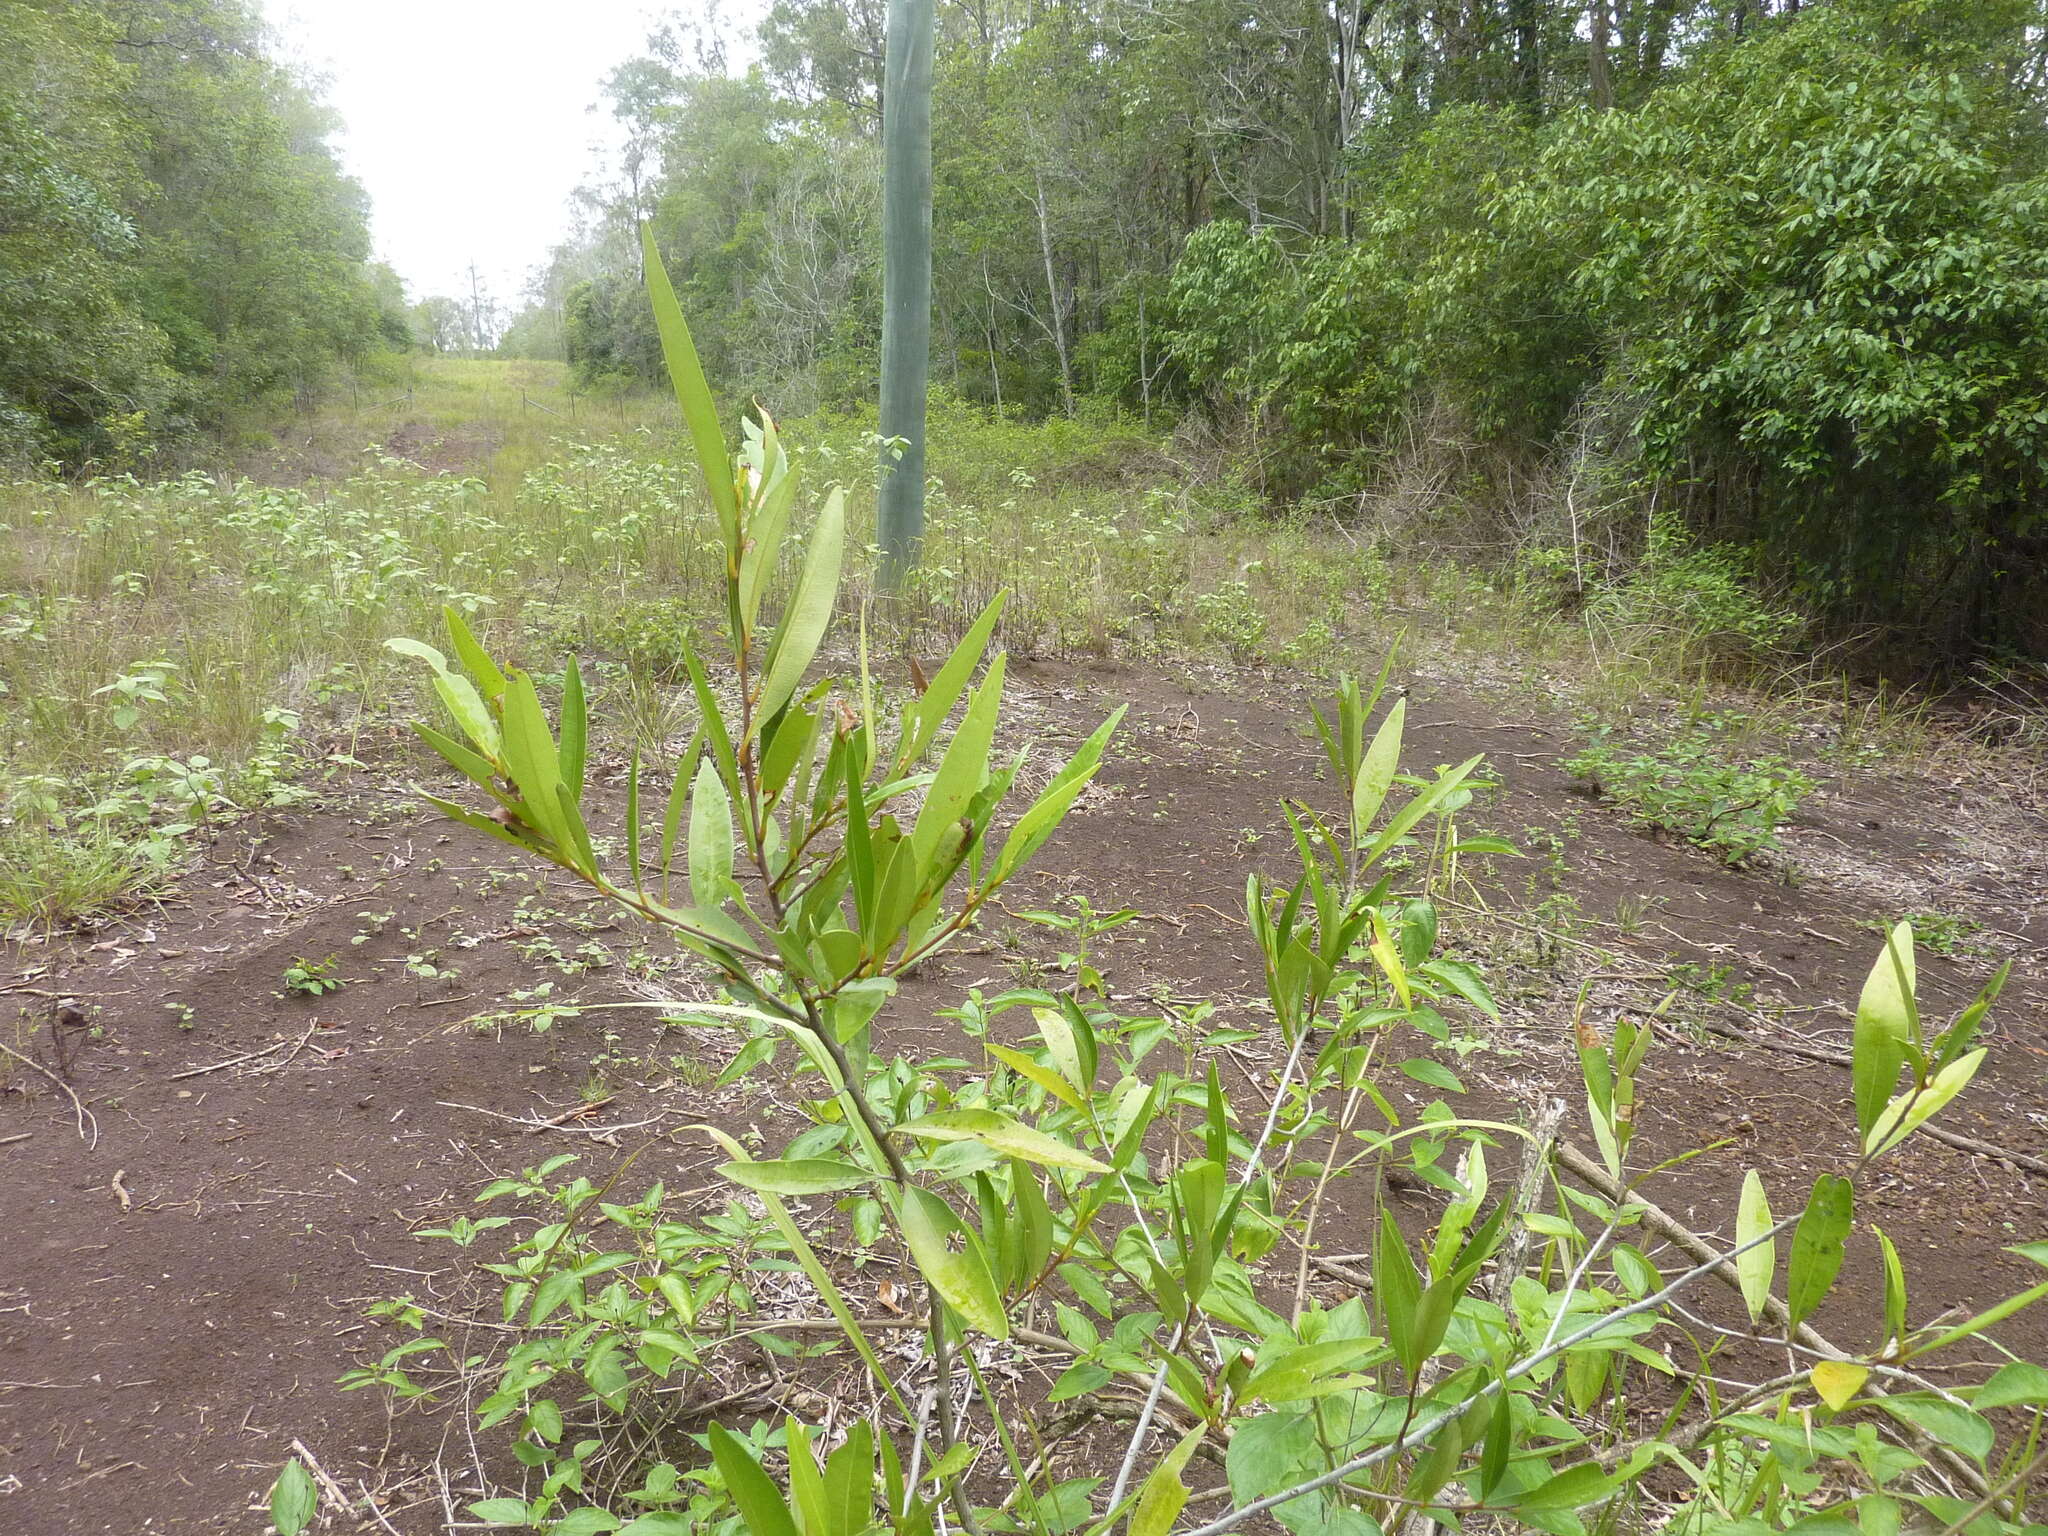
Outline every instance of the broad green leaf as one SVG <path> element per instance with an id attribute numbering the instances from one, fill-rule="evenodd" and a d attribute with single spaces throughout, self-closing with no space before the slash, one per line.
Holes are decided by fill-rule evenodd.
<path id="1" fill-rule="evenodd" d="M 1362 846 L 1372 822 L 1377 815 L 1398 769 L 1405 722 L 1406 698 L 1397 700 L 1386 716 L 1364 755 L 1351 788 L 1351 818 L 1354 843 Z"/>
<path id="2" fill-rule="evenodd" d="M 1853 1223 L 1853 1189 L 1848 1180 L 1824 1173 L 1816 1179 L 1805 1211 L 1794 1231 L 1788 1267 L 1787 1297 L 1790 1325 L 1794 1328 L 1811 1316 L 1832 1288 L 1844 1258 L 1846 1239 Z"/>
<path id="3" fill-rule="evenodd" d="M 796 587 L 778 621 L 768 655 L 752 722 L 757 731 L 773 718 L 794 693 L 821 645 L 837 600 L 844 543 L 844 494 L 836 487 L 828 496 L 808 539 L 805 562 Z"/>
<path id="4" fill-rule="evenodd" d="M 712 1455 L 728 1491 L 745 1523 L 750 1536 L 798 1536 L 796 1525 L 780 1493 L 747 1446 L 715 1421 L 709 1428 L 708 1437 Z"/>
<path id="5" fill-rule="evenodd" d="M 951 1209 L 931 1192 L 914 1186 L 900 1191 L 897 1201 L 898 1220 L 905 1241 L 918 1268 L 942 1298 L 970 1326 L 997 1339 L 1009 1338 L 1009 1321 L 982 1247 Z M 956 1251 L 950 1244 L 956 1236 L 964 1245 Z"/>
<path id="6" fill-rule="evenodd" d="M 1942 1067 L 1924 1089 L 1908 1089 L 1883 1107 L 1866 1140 L 1866 1154 L 1877 1156 L 1895 1147 L 1956 1097 L 1971 1081 L 1987 1054 L 1986 1048 L 1980 1048 Z"/>
<path id="7" fill-rule="evenodd" d="M 1852 1047 L 1852 1078 L 1859 1136 L 1868 1144 L 1894 1088 L 1914 1028 L 1916 980 L 1911 923 L 1901 922 L 1892 930 L 1865 983 L 1857 1006 Z"/>
<path id="8" fill-rule="evenodd" d="M 724 1163 L 717 1170 L 722 1176 L 753 1190 L 800 1197 L 861 1187 L 874 1181 L 874 1175 L 850 1163 L 835 1160 L 801 1158 Z"/>
<path id="9" fill-rule="evenodd" d="M 1996 1436 L 1992 1425 L 1979 1414 L 1930 1393 L 1915 1392 L 1869 1398 L 1868 1402 L 1892 1416 L 1922 1431 L 1939 1443 L 1961 1452 L 1981 1463 L 1993 1448 Z"/>
<path id="10" fill-rule="evenodd" d="M 1869 1378 L 1869 1368 L 1857 1362 L 1825 1360 L 1815 1363 L 1808 1374 L 1816 1392 L 1831 1410 L 1839 1412 L 1851 1401 Z"/>
<path id="11" fill-rule="evenodd" d="M 1605 1497 L 1618 1485 L 1618 1479 L 1595 1462 L 1587 1462 L 1568 1468 L 1520 1494 L 1511 1496 L 1505 1501 L 1518 1510 L 1541 1511 L 1577 1509 Z"/>
<path id="12" fill-rule="evenodd" d="M 1752 1322 L 1762 1319 L 1775 1275 L 1776 1243 L 1774 1237 L 1738 1254 L 1734 1261 L 1742 1294 Z M 1770 1230 L 1774 1224 L 1765 1189 L 1757 1172 L 1750 1169 L 1745 1175 L 1737 1214 L 1736 1239 L 1738 1247 L 1746 1246 Z"/>
<path id="13" fill-rule="evenodd" d="M 561 785 L 557 749 L 549 731 L 530 675 L 517 671 L 509 677 L 504 705 L 503 758 L 537 828 L 552 838 L 567 855 L 574 841 L 561 812 L 559 792 Z"/>
<path id="14" fill-rule="evenodd" d="M 692 438 L 727 549 L 737 546 L 738 515 L 733 477 L 717 412 L 698 354 L 654 241 L 651 225 L 643 222 L 640 231 L 644 267 L 650 301 L 670 378 L 686 425 Z"/>
<path id="15" fill-rule="evenodd" d="M 294 1457 L 284 1465 L 270 1492 L 269 1504 L 272 1520 L 279 1536 L 300 1536 L 312 1523 L 318 1512 L 319 1494 L 313 1479 L 298 1459 Z M 525 1510 L 521 1504 L 522 1519 Z"/>
<path id="16" fill-rule="evenodd" d="M 2048 1370 L 2039 1365 L 2023 1361 L 2012 1361 L 1999 1369 L 1974 1395 L 1971 1405 L 1979 1411 L 2012 1406 L 2048 1406 Z"/>
<path id="17" fill-rule="evenodd" d="M 1281 1350 L 1253 1373 L 1240 1390 L 1240 1399 L 1246 1401 L 1261 1399 L 1275 1403 L 1305 1400 L 1358 1385 L 1357 1372 L 1383 1349 L 1383 1339 L 1362 1337 L 1322 1340 Z"/>
<path id="18" fill-rule="evenodd" d="M 690 800 L 688 862 L 691 892 L 695 905 L 708 910 L 723 907 L 732 877 L 735 844 L 730 798 L 709 757 L 700 760 Z"/>
<path id="19" fill-rule="evenodd" d="M 1405 1240 L 1390 1211 L 1383 1210 L 1380 1236 L 1373 1255 L 1374 1290 L 1379 1301 L 1388 1338 L 1402 1366 L 1412 1379 L 1424 1355 L 1418 1346 L 1421 1321 L 1419 1315 L 1423 1284 Z"/>
<path id="20" fill-rule="evenodd" d="M 530 1509 L 525 1500 L 501 1497 L 476 1502 L 468 1506 L 468 1511 L 486 1524 L 501 1526 L 527 1526 L 530 1522 Z"/>
<path id="21" fill-rule="evenodd" d="M 900 1123 L 895 1129 L 907 1135 L 931 1141 L 976 1141 L 1006 1155 L 1039 1165 L 1067 1168 L 1089 1173 L 1107 1173 L 1111 1171 L 1105 1164 L 1067 1144 L 1027 1126 L 1009 1116 L 985 1109 L 963 1109 L 941 1112 Z"/>
<path id="22" fill-rule="evenodd" d="M 549 1528 L 548 1536 L 600 1536 L 620 1530 L 621 1524 L 619 1518 L 602 1509 L 592 1506 L 585 1506 L 574 1511 Z M 642 1536 L 659 1536 L 655 1531 L 643 1531 Z"/>

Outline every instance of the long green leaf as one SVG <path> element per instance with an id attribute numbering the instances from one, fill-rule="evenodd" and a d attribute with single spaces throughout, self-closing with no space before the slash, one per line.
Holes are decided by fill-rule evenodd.
<path id="1" fill-rule="evenodd" d="M 1398 767 L 1404 729 L 1406 698 L 1397 700 L 1375 735 L 1370 748 L 1366 751 L 1351 789 L 1351 816 L 1354 843 L 1362 846 L 1372 822 L 1384 801 Z"/>
<path id="2" fill-rule="evenodd" d="M 1795 1328 L 1817 1309 L 1832 1287 L 1843 1262 L 1846 1239 L 1853 1223 L 1853 1190 L 1848 1180 L 1824 1173 L 1816 1179 L 1805 1212 L 1794 1231 L 1788 1267 L 1788 1306 L 1790 1326 Z"/>
<path id="3" fill-rule="evenodd" d="M 1740 1289 L 1752 1321 L 1761 1320 L 1770 1295 L 1776 1267 L 1776 1239 L 1772 1238 L 1738 1254 L 1735 1262 Z M 1738 1210 L 1735 1234 L 1738 1247 L 1746 1246 L 1771 1230 L 1774 1224 L 1764 1185 L 1755 1169 L 1745 1173 Z"/>
<path id="4" fill-rule="evenodd" d="M 1859 1137 L 1868 1141 L 1891 1097 L 1913 1028 L 1916 981 L 1911 923 L 1901 922 L 1887 935 L 1886 944 L 1866 980 L 1857 1006 L 1852 1045 L 1852 1080 Z"/>
<path id="5" fill-rule="evenodd" d="M 900 1123 L 895 1130 L 920 1139 L 945 1142 L 976 1141 L 1004 1154 L 1036 1164 L 1093 1173 L 1107 1173 L 1111 1170 L 1093 1157 L 1001 1113 L 983 1109 L 962 1109 L 936 1113 Z"/>
<path id="6" fill-rule="evenodd" d="M 830 494 L 811 533 L 805 563 L 796 588 L 776 628 L 767 657 L 765 674 L 753 719 L 756 731 L 768 723 L 791 697 L 821 645 L 837 599 L 844 543 L 844 495 L 837 487 Z"/>
<path id="7" fill-rule="evenodd" d="M 921 695 L 906 707 L 894 770 L 897 777 L 902 775 L 926 753 L 939 729 L 965 689 L 980 661 L 1009 594 L 1002 592 L 992 600 L 963 637 Z"/>
<path id="8" fill-rule="evenodd" d="M 920 868 L 929 864 L 944 831 L 958 820 L 965 806 L 987 777 L 987 766 L 1001 700 L 1005 655 L 996 655 L 981 686 L 973 694 L 961 726 L 949 745 L 931 784 L 913 830 L 912 841 Z"/>
<path id="9" fill-rule="evenodd" d="M 875 1175 L 850 1163 L 826 1159 L 781 1159 L 724 1163 L 717 1170 L 722 1176 L 751 1190 L 795 1197 L 804 1197 L 856 1188 L 874 1183 Z"/>
<path id="10" fill-rule="evenodd" d="M 707 910 L 723 907 L 732 878 L 735 845 L 730 798 L 709 757 L 701 759 L 692 792 L 690 805 L 688 865 L 692 898 L 696 905 Z"/>
<path id="11" fill-rule="evenodd" d="M 668 371 L 686 426 L 693 440 L 709 494 L 728 551 L 737 546 L 738 521 L 737 504 L 730 463 L 715 405 L 690 333 L 655 244 L 651 226 L 643 222 L 640 233 L 649 296 Z"/>
<path id="12" fill-rule="evenodd" d="M 708 1438 L 716 1466 L 751 1536 L 798 1536 L 796 1524 L 780 1493 L 747 1446 L 715 1421 L 709 1428 Z"/>
<path id="13" fill-rule="evenodd" d="M 1907 1089 L 1880 1109 L 1866 1143 L 1866 1150 L 1870 1156 L 1877 1156 L 1895 1147 L 1958 1095 L 1970 1082 L 1987 1055 L 1986 1048 L 1980 1048 L 1943 1067 L 1924 1089 Z"/>

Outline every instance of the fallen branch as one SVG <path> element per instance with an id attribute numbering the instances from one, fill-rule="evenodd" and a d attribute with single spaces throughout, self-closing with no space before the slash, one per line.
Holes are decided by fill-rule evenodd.
<path id="1" fill-rule="evenodd" d="M 54 1072 L 8 1045 L 0 1041 L 0 1051 L 34 1070 L 47 1079 L 68 1097 L 74 1109 L 79 1137 L 88 1140 L 89 1150 L 96 1149 L 99 1132 L 97 1122 L 73 1088 Z"/>

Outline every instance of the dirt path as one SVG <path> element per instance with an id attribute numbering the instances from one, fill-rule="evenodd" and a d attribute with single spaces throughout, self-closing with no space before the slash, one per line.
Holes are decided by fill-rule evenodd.
<path id="1" fill-rule="evenodd" d="M 429 1305 L 456 1294 L 447 1248 L 409 1234 L 467 1209 L 481 1183 L 561 1149 L 582 1151 L 595 1177 L 646 1135 L 657 1141 L 643 1172 L 688 1189 L 709 1159 L 689 1123 L 769 1124 L 773 1108 L 744 1085 L 713 1091 L 703 1052 L 662 1042 L 644 1013 L 589 1014 L 548 1028 L 464 1022 L 520 1003 L 625 999 L 667 959 L 562 883 L 499 864 L 481 840 L 419 815 L 396 787 L 364 782 L 342 804 L 245 825 L 224 838 L 177 903 L 79 940 L 17 944 L 0 958 L 0 1021 L 91 1108 L 96 1145 L 75 1133 L 70 1104 L 33 1072 L 16 1068 L 0 1112 L 0 1530 L 35 1536 L 261 1530 L 260 1495 L 297 1441 L 349 1492 L 376 1492 L 384 1528 L 411 1536 L 445 1527 L 444 1498 L 464 1502 L 473 1459 L 459 1412 L 389 1414 L 379 1394 L 339 1392 L 336 1376 L 382 1346 L 363 1306 L 402 1291 Z M 1847 1073 L 1771 1045 L 1837 1051 L 1878 939 L 1866 921 L 1916 908 L 1968 912 L 2018 961 L 1992 1035 L 1995 1063 L 1947 1123 L 2034 1159 L 2048 1158 L 2048 821 L 1954 787 L 1877 784 L 1823 795 L 1791 839 L 1805 882 L 1728 872 L 1697 851 L 1650 841 L 1577 792 L 1558 765 L 1566 730 L 1421 681 L 1411 702 L 1411 768 L 1487 752 L 1502 783 L 1467 818 L 1539 849 L 1479 880 L 1493 915 L 1446 908 L 1444 938 L 1489 965 L 1506 1007 L 1503 1025 L 1472 1018 L 1452 1064 L 1478 1113 L 1520 1113 L 1546 1092 L 1577 1102 L 1569 1007 L 1583 981 L 1595 1021 L 1669 991 L 1673 964 L 1694 967 L 1646 1076 L 1644 1135 L 1653 1156 L 1721 1141 L 1653 1191 L 1704 1231 L 1725 1223 L 1744 1167 L 1756 1162 L 1789 1198 L 1846 1149 Z M 1267 679 L 1021 665 L 1015 690 L 1032 725 L 1050 735 L 1079 733 L 1124 698 L 1135 707 L 1105 781 L 1008 900 L 1017 911 L 1072 893 L 1146 914 L 1113 935 L 1097 961 L 1116 993 L 1251 1003 L 1259 985 L 1239 919 L 1247 870 L 1285 871 L 1278 797 L 1320 794 L 1301 698 Z M 1854 1343 L 1876 1326 L 1867 1222 L 1879 1222 L 1906 1253 L 1916 1316 L 1985 1305 L 2031 1278 L 1999 1245 L 2043 1235 L 2048 1178 L 1918 1137 L 1869 1191 L 1830 1328 Z M 1058 948 L 1050 934 L 989 924 L 1002 948 L 949 957 L 884 1015 L 911 1053 L 953 1038 L 930 1014 L 977 980 L 1000 986 Z M 1990 972 L 1988 957 L 1923 958 L 1929 1013 L 1945 1018 Z M 286 996 L 285 969 L 332 956 L 343 987 L 321 996 Z M 2048 1359 L 2046 1308 L 2005 1330 L 2012 1346 Z M 1365 1246 L 1359 1234 L 1329 1230 L 1331 1249 Z"/>

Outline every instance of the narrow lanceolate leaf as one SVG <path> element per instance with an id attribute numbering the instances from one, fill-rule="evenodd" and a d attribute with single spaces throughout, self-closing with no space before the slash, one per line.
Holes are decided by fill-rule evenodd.
<path id="1" fill-rule="evenodd" d="M 737 505 L 732 473 L 714 402 L 691 336 L 656 247 L 650 225 L 642 224 L 640 232 L 649 297 L 672 385 L 699 458 L 709 494 L 728 549 L 737 543 Z"/>
<path id="2" fill-rule="evenodd" d="M 978 1141 L 1001 1153 L 1037 1164 L 1094 1173 L 1107 1173 L 1111 1169 L 1089 1155 L 996 1111 L 964 1109 L 942 1112 L 900 1123 L 895 1129 L 919 1139 L 937 1141 Z"/>
<path id="3" fill-rule="evenodd" d="M 723 907 L 732 876 L 735 845 L 729 796 L 709 757 L 701 759 L 695 779 L 690 804 L 688 862 L 692 900 L 701 908 L 712 910 Z"/>
<path id="4" fill-rule="evenodd" d="M 931 782 L 913 830 L 912 839 L 919 868 L 929 864 L 944 832 L 958 820 L 969 801 L 987 778 L 987 766 L 999 709 L 1006 658 L 1000 654 L 993 661 L 980 688 L 974 692 L 962 723 Z"/>
<path id="5" fill-rule="evenodd" d="M 445 707 L 484 756 L 496 757 L 500 750 L 499 730 L 470 680 L 456 674 L 444 671 L 435 673 L 434 686 Z"/>
<path id="6" fill-rule="evenodd" d="M 1761 1320 L 1771 1291 L 1776 1261 L 1776 1241 L 1772 1238 L 1737 1255 L 1735 1261 L 1740 1288 L 1752 1321 Z M 1765 1189 L 1757 1172 L 1752 1169 L 1745 1174 L 1737 1215 L 1736 1238 L 1738 1248 L 1749 1244 L 1774 1226 Z"/>
<path id="7" fill-rule="evenodd" d="M 796 588 L 778 624 L 768 654 L 764 678 L 753 718 L 757 730 L 774 716 L 791 697 L 821 645 L 837 599 L 844 543 L 844 494 L 835 488 L 829 495 L 809 538 L 805 563 Z"/>
<path id="8" fill-rule="evenodd" d="M 1869 1156 L 1879 1155 L 1895 1147 L 1958 1095 L 1971 1081 L 1987 1054 L 1986 1048 L 1980 1048 L 1943 1067 L 1923 1090 L 1908 1089 L 1885 1105 L 1868 1133 L 1865 1148 Z"/>
<path id="9" fill-rule="evenodd" d="M 989 885 L 999 885 L 1029 859 L 1057 828 L 1075 800 L 1097 772 L 1103 751 L 1128 706 L 1120 706 L 1074 755 L 1011 830 L 991 873 Z"/>
<path id="10" fill-rule="evenodd" d="M 587 714 L 583 681 L 577 661 L 572 656 L 568 661 L 565 677 L 561 715 L 561 734 L 559 761 L 561 778 L 572 799 L 580 802 L 583 793 L 587 747 Z"/>
<path id="11" fill-rule="evenodd" d="M 496 700 L 504 693 L 507 679 L 476 639 L 461 615 L 452 605 L 443 605 L 443 617 L 458 659 L 474 679 L 487 699 Z"/>
<path id="12" fill-rule="evenodd" d="M 751 1190 L 796 1197 L 835 1192 L 864 1186 L 874 1181 L 874 1175 L 850 1163 L 828 1159 L 783 1159 L 725 1163 L 718 1167 L 720 1175 Z"/>
<path id="13" fill-rule="evenodd" d="M 1844 1258 L 1846 1239 L 1853 1223 L 1853 1189 L 1848 1180 L 1824 1173 L 1815 1182 L 1807 1208 L 1794 1232 L 1788 1268 L 1788 1307 L 1791 1326 L 1795 1328 L 1816 1310 L 1834 1284 Z"/>
<path id="14" fill-rule="evenodd" d="M 1868 1143 L 1890 1099 L 1914 1031 L 1916 982 L 1912 925 L 1902 922 L 1891 932 L 1864 985 L 1857 1008 L 1852 1047 L 1852 1078 L 1859 1136 Z"/>
<path id="15" fill-rule="evenodd" d="M 921 694 L 905 709 L 904 724 L 895 762 L 895 775 L 906 773 L 931 746 L 940 727 L 964 691 L 975 669 L 979 664 L 1009 594 L 1001 593 L 986 607 Z"/>
<path id="16" fill-rule="evenodd" d="M 1009 1338 L 1009 1322 L 981 1244 L 942 1200 L 919 1187 L 903 1189 L 897 1203 L 900 1228 L 917 1267 L 942 1298 L 969 1326 L 998 1339 Z M 964 1245 L 956 1251 L 950 1244 L 957 1237 Z"/>

